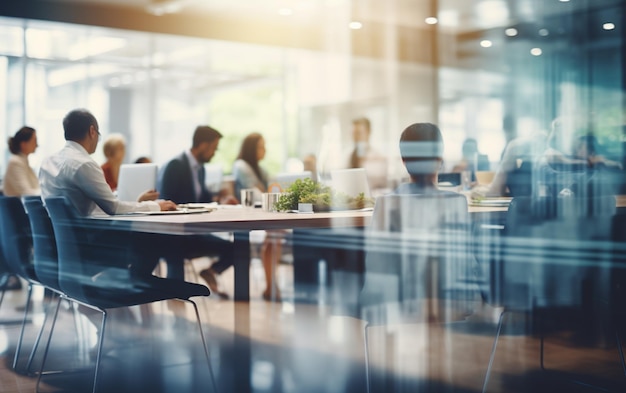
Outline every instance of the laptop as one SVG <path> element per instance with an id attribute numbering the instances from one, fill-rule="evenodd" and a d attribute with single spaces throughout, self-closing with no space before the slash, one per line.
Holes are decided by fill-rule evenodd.
<path id="1" fill-rule="evenodd" d="M 304 172 L 292 173 L 281 173 L 276 175 L 273 182 L 268 185 L 268 192 L 276 193 L 285 192 L 295 181 L 299 179 L 303 179 L 307 178 L 312 179 L 312 171 L 302 171 Z"/>
<path id="2" fill-rule="evenodd" d="M 157 164 L 151 163 L 144 163 L 140 164 L 122 164 L 120 168 L 117 192 L 118 199 L 122 201 L 136 201 L 140 195 L 149 190 L 155 190 L 156 188 L 158 167 Z"/>
<path id="3" fill-rule="evenodd" d="M 208 163 L 204 165 L 205 169 L 205 184 L 208 190 L 214 193 L 218 193 L 221 189 L 223 178 L 223 168 L 221 164 Z"/>
<path id="4" fill-rule="evenodd" d="M 332 170 L 330 175 L 331 177 L 331 186 L 335 191 L 343 193 L 351 197 L 353 197 L 363 193 L 366 198 L 370 198 L 371 195 L 365 169 L 363 168 L 354 168 L 348 169 Z"/>

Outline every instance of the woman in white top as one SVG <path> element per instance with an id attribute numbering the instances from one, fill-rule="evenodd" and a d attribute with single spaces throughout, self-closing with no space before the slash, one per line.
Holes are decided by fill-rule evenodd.
<path id="1" fill-rule="evenodd" d="M 267 192 L 268 182 L 268 176 L 266 171 L 259 166 L 259 162 L 264 158 L 266 153 L 264 137 L 258 133 L 251 133 L 243 140 L 239 154 L 237 159 L 234 163 L 232 172 L 235 179 L 235 196 L 240 196 L 240 190 L 248 188 L 257 189 L 260 193 Z M 266 237 L 261 252 L 261 257 L 264 268 L 266 280 L 266 288 L 263 294 L 263 298 L 267 300 L 271 300 L 273 294 L 276 300 L 280 300 L 280 294 L 278 288 L 274 283 L 274 275 L 277 263 L 282 251 L 282 247 L 281 243 L 282 237 L 279 232 L 273 231 L 267 231 Z"/>
<path id="2" fill-rule="evenodd" d="M 40 195 L 40 188 L 37 176 L 29 165 L 28 156 L 34 152 L 38 146 L 36 132 L 34 128 L 24 126 L 12 137 L 8 141 L 8 145 L 12 155 L 9 160 L 3 183 L 3 193 L 7 196 L 11 196 Z"/>

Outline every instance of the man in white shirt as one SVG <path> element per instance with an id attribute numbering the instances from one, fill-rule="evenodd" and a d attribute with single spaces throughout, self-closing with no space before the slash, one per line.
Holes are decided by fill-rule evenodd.
<path id="1" fill-rule="evenodd" d="M 65 196 L 82 216 L 88 216 L 104 212 L 111 215 L 142 211 L 175 210 L 177 204 L 168 200 L 157 200 L 158 194 L 155 190 L 149 190 L 140 196 L 138 202 L 124 202 L 117 199 L 106 182 L 102 169 L 90 156 L 96 151 L 100 136 L 97 120 L 90 112 L 84 109 L 77 109 L 68 113 L 63 120 L 63 126 L 67 142 L 63 149 L 44 160 L 41 166 L 39 176 L 42 198 Z M 135 254 L 139 260 L 130 265 L 131 273 L 139 277 L 150 275 L 160 257 L 177 261 L 181 258 L 191 258 L 208 254 L 209 245 L 199 236 L 187 236 L 167 235 L 133 232 L 129 230 L 104 227 L 98 240 L 113 244 L 120 242 L 128 242 L 130 235 Z M 182 265 L 168 270 L 168 277 L 170 271 L 175 272 L 182 270 Z M 183 256 L 180 250 L 184 250 Z"/>
<path id="2" fill-rule="evenodd" d="M 41 166 L 39 177 L 43 199 L 53 196 L 66 196 L 82 216 L 87 216 L 102 212 L 112 215 L 140 211 L 175 210 L 176 206 L 173 202 L 163 200 L 155 201 L 158 195 L 153 189 L 141 195 L 138 202 L 124 202 L 117 199 L 106 182 L 101 167 L 90 157 L 96 150 L 100 137 L 99 127 L 96 119 L 91 113 L 83 109 L 76 109 L 67 114 L 63 121 L 66 143 L 63 149 L 44 160 Z"/>

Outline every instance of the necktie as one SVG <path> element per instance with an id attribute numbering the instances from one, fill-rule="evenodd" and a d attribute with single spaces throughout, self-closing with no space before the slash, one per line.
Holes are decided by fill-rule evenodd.
<path id="1" fill-rule="evenodd" d="M 197 169 L 197 176 L 199 188 L 196 196 L 198 201 L 200 202 L 200 199 L 202 195 L 202 191 L 204 187 L 204 180 L 205 176 L 204 172 L 204 168 L 201 164 Z"/>

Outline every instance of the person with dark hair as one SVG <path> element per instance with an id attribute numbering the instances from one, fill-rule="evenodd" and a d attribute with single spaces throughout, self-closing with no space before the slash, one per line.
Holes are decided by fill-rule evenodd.
<path id="1" fill-rule="evenodd" d="M 137 158 L 134 163 L 138 164 L 141 163 L 152 163 L 152 161 L 149 157 L 145 156 L 140 156 L 142 157 Z"/>
<path id="2" fill-rule="evenodd" d="M 210 162 L 218 147 L 222 134 L 215 129 L 207 125 L 197 126 L 193 135 L 192 147 L 172 159 L 163 167 L 159 177 L 158 191 L 163 198 L 170 199 L 176 203 L 195 203 L 214 202 L 215 196 L 208 189 L 204 181 L 205 177 L 204 164 Z"/>
<path id="3" fill-rule="evenodd" d="M 468 299 L 473 299 L 472 289 L 466 289 L 464 272 L 468 272 L 475 262 L 468 248 L 470 220 L 465 196 L 451 191 L 438 189 L 438 172 L 443 159 L 443 140 L 439 128 L 431 123 L 416 123 L 409 126 L 402 132 L 399 143 L 401 158 L 411 180 L 400 185 L 391 193 L 377 198 L 369 227 L 366 233 L 365 281 L 360 298 L 361 316 L 371 324 L 387 323 L 387 318 L 403 315 L 429 320 L 454 314 L 443 313 L 436 301 L 432 304 L 428 302 L 442 297 L 448 300 L 458 301 L 459 311 L 466 313 L 471 303 L 463 303 Z M 448 292 L 458 281 L 463 284 L 452 292 Z"/>
<path id="4" fill-rule="evenodd" d="M 37 141 L 36 130 L 30 127 L 25 126 L 19 129 L 14 136 L 8 139 L 8 146 L 12 155 L 9 160 L 3 182 L 3 193 L 7 196 L 11 196 L 40 195 L 40 189 L 37 177 L 28 162 L 28 156 L 34 152 L 38 146 Z"/>
<path id="5" fill-rule="evenodd" d="M 232 173 L 235 179 L 235 196 L 239 196 L 242 189 L 251 188 L 255 188 L 261 192 L 266 192 L 268 184 L 268 175 L 266 171 L 259 166 L 259 161 L 265 157 L 265 140 L 261 134 L 256 132 L 250 134 L 244 138 L 237 158 L 233 165 Z"/>
<path id="6" fill-rule="evenodd" d="M 245 137 L 242 143 L 238 157 L 234 163 L 232 172 L 235 179 L 235 195 L 240 195 L 240 190 L 248 188 L 256 189 L 261 193 L 266 192 L 268 185 L 268 173 L 258 164 L 266 155 L 265 140 L 261 134 L 254 132 Z M 267 231 L 261 250 L 261 259 L 263 264 L 266 280 L 266 288 L 262 295 L 265 300 L 271 300 L 273 294 L 275 299 L 280 300 L 280 293 L 278 288 L 275 283 L 275 275 L 276 267 L 282 251 L 282 235 L 280 231 Z"/>
<path id="7" fill-rule="evenodd" d="M 204 164 L 210 162 L 218 147 L 222 134 L 217 130 L 207 125 L 201 125 L 196 127 L 193 135 L 191 148 L 181 153 L 169 161 L 161 170 L 157 187 L 160 194 L 163 198 L 170 199 L 176 203 L 207 203 L 214 202 L 220 196 L 214 196 L 208 189 L 205 183 L 205 171 Z M 233 264 L 232 257 L 233 250 L 231 242 L 212 235 L 204 235 L 203 240 L 210 254 L 219 256 L 219 260 L 209 268 L 199 272 L 213 292 L 223 298 L 228 298 L 227 294 L 219 290 L 219 286 L 216 277 Z M 232 195 L 221 198 L 220 203 L 225 204 L 237 204 L 236 199 Z M 185 273 L 181 270 L 174 273 L 181 276 Z M 168 266 L 173 264 L 168 259 Z M 183 266 L 182 261 L 177 265 Z M 171 277 L 170 272 L 167 277 Z"/>
<path id="8" fill-rule="evenodd" d="M 406 128 L 402 133 L 400 139 L 400 150 L 402 160 L 410 176 L 411 181 L 398 187 L 394 193 L 401 194 L 409 194 L 427 192 L 437 190 L 437 176 L 439 168 L 443 159 L 443 140 L 439 128 L 435 125 L 431 123 L 416 123 Z"/>
<path id="9" fill-rule="evenodd" d="M 84 109 L 76 109 L 68 113 L 63 120 L 66 143 L 63 149 L 44 160 L 41 167 L 39 178 L 43 198 L 54 196 L 66 196 L 82 216 L 87 216 L 102 212 L 111 215 L 142 211 L 174 210 L 176 206 L 173 202 L 165 200 L 157 200 L 158 194 L 153 191 L 147 191 L 139 197 L 137 202 L 124 202 L 117 199 L 106 182 L 101 167 L 89 156 L 96 151 L 100 136 L 98 123 L 95 117 L 88 111 Z"/>
<path id="10" fill-rule="evenodd" d="M 105 141 L 103 147 L 103 151 L 106 161 L 102 166 L 106 182 L 114 192 L 117 188 L 120 168 L 124 159 L 126 147 L 125 141 L 122 135 L 118 134 L 111 134 Z"/>

